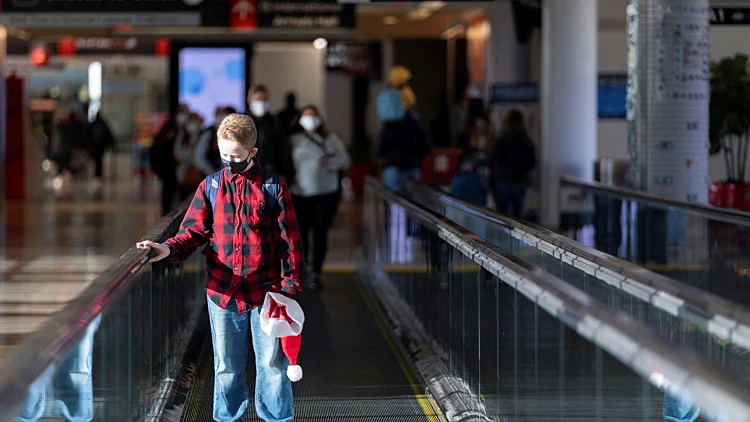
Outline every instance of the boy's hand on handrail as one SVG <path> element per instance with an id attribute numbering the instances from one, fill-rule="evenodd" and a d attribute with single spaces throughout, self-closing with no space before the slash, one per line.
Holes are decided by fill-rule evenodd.
<path id="1" fill-rule="evenodd" d="M 170 249 L 166 246 L 161 244 L 150 241 L 143 241 L 136 244 L 137 249 L 143 249 L 152 250 L 157 254 L 148 262 L 156 262 L 164 259 L 168 257 L 170 253 Z"/>

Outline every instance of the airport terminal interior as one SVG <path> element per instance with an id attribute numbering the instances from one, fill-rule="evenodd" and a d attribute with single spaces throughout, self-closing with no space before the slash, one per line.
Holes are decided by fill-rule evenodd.
<path id="1" fill-rule="evenodd" d="M 369 422 L 588 421 L 750 422 L 750 0 L 488 0 L 480 1 L 300 0 L 123 0 L 74 1 L 0 0 L 0 421 L 365 421 Z"/>

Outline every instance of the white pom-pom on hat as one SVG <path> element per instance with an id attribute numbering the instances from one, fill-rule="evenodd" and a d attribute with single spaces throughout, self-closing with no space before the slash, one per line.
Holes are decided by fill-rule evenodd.
<path id="1" fill-rule="evenodd" d="M 301 366 L 297 365 L 289 365 L 287 369 L 287 373 L 288 377 L 292 382 L 296 382 L 301 380 L 303 375 L 303 372 Z"/>

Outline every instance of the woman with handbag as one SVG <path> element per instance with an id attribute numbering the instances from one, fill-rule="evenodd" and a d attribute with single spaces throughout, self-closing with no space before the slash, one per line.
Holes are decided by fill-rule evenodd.
<path id="1" fill-rule="evenodd" d="M 326 128 L 316 106 L 308 105 L 302 109 L 301 115 L 294 127 L 296 132 L 290 137 L 291 156 L 295 171 L 295 178 L 291 191 L 306 256 L 312 256 L 312 271 L 307 281 L 307 285 L 312 291 L 322 287 L 321 273 L 328 246 L 328 234 L 337 211 L 340 198 L 340 172 L 350 166 L 350 157 L 341 139 Z M 313 249 L 310 255 L 309 231 L 313 233 Z"/>

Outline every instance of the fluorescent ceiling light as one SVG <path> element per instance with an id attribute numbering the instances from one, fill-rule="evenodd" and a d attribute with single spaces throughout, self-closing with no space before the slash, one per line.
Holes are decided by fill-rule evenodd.
<path id="1" fill-rule="evenodd" d="M 386 16 L 384 17 L 383 18 L 383 23 L 386 25 L 392 26 L 398 24 L 399 22 L 399 18 L 395 16 Z"/>

